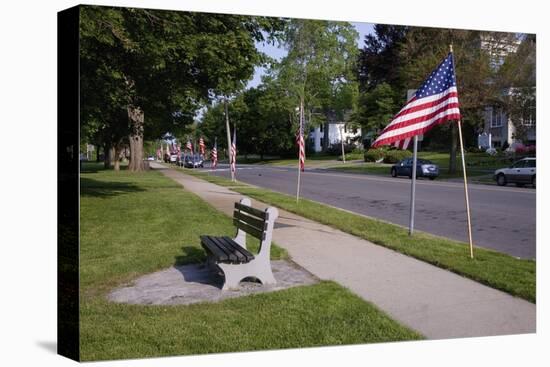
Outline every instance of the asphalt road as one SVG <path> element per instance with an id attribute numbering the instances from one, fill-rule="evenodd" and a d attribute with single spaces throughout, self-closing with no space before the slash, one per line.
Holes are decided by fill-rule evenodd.
<path id="1" fill-rule="evenodd" d="M 536 255 L 536 190 L 531 188 L 503 187 L 471 184 L 469 187 L 474 245 L 492 249 L 518 257 L 535 259 Z M 397 178 L 369 175 L 350 174 L 321 170 L 310 170 L 302 173 L 301 196 L 313 200 L 362 214 L 405 226 L 409 225 L 410 182 L 409 178 Z M 416 186 L 416 200 L 415 229 L 467 242 L 467 224 L 463 184 L 460 183 L 419 179 Z M 241 166 L 237 172 L 237 178 L 241 181 L 287 194 L 296 195 L 297 169 L 253 165 Z M 231 175 L 226 167 L 220 166 L 215 174 L 227 177 Z"/>

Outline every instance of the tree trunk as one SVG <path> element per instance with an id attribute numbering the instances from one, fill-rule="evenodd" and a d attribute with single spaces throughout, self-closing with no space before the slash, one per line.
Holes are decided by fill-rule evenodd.
<path id="1" fill-rule="evenodd" d="M 105 144 L 104 147 L 104 168 L 106 169 L 110 169 L 111 167 L 112 158 L 111 155 L 111 148 L 108 146 L 110 145 Z"/>
<path id="2" fill-rule="evenodd" d="M 120 149 L 118 144 L 112 148 L 112 154 L 114 166 L 114 171 L 120 171 Z"/>
<path id="3" fill-rule="evenodd" d="M 144 112 L 138 107 L 130 105 L 127 110 L 130 123 L 132 127 L 132 132 L 129 137 L 130 147 L 130 156 L 128 170 L 134 172 L 143 171 L 145 168 L 143 160 L 143 136 Z"/>
<path id="4" fill-rule="evenodd" d="M 451 122 L 451 140 L 450 149 L 449 166 L 448 173 L 453 175 L 456 171 L 457 146 L 457 127 L 455 122 Z"/>

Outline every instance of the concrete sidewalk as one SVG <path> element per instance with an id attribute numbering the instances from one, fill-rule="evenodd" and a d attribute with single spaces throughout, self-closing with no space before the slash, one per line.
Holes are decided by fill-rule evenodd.
<path id="1" fill-rule="evenodd" d="M 455 274 L 393 251 L 327 226 L 279 209 L 280 214 L 274 230 L 273 241 L 287 250 L 294 261 L 321 279 L 336 281 L 386 312 L 393 318 L 421 333 L 429 339 L 434 339 L 532 333 L 536 332 L 536 308 L 533 304 Z M 196 194 L 220 211 L 232 216 L 234 203 L 244 195 L 152 162 L 151 167 L 159 170 L 182 185 L 187 190 Z M 253 200 L 253 206 L 264 209 L 267 205 Z"/>

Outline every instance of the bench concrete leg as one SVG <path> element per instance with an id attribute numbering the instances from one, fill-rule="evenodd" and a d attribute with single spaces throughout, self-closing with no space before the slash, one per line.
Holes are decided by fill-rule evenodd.
<path id="1" fill-rule="evenodd" d="M 250 262 L 245 264 L 235 264 L 219 263 L 218 265 L 225 275 L 225 281 L 222 290 L 227 290 L 237 288 L 239 284 L 244 278 L 251 277 L 256 277 L 264 285 L 275 284 L 276 282 L 271 269 L 270 263 L 265 263 L 259 262 L 255 259 Z"/>

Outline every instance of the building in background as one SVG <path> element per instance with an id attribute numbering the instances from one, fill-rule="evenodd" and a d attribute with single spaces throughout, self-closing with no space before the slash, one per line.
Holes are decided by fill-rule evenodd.
<path id="1" fill-rule="evenodd" d="M 485 107 L 483 114 L 483 130 L 480 135 L 484 141 L 489 141 L 492 148 L 500 148 L 517 143 L 522 143 L 526 145 L 536 145 L 536 114 L 535 89 L 525 88 L 508 88 L 502 91 L 502 104 L 495 103 L 494 105 Z M 527 35 L 501 32 L 481 32 L 480 47 L 489 55 L 491 67 L 496 71 L 503 65 L 508 55 L 519 52 L 517 51 Z M 519 111 L 512 112 L 510 102 L 514 99 L 522 101 Z M 535 57 L 534 53 L 527 56 L 527 58 Z M 534 79 L 536 75 L 530 76 Z"/>
<path id="2" fill-rule="evenodd" d="M 340 145 L 343 138 L 345 145 L 354 145 L 358 147 L 361 145 L 361 128 L 352 128 L 348 126 L 343 122 L 332 122 L 328 124 L 322 124 L 319 126 L 311 128 L 309 135 L 309 145 L 313 152 L 321 152 L 326 134 L 325 133 L 326 128 L 328 125 L 328 146 L 336 145 Z"/>

